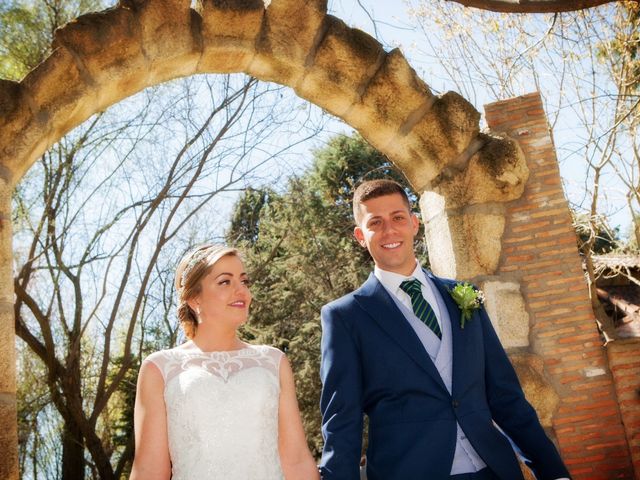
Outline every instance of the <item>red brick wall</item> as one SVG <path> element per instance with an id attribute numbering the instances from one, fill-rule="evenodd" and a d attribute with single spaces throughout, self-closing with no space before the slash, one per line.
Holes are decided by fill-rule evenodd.
<path id="1" fill-rule="evenodd" d="M 608 343 L 607 349 L 609 364 L 613 374 L 615 387 L 626 433 L 627 440 L 631 451 L 631 456 L 637 478 L 640 478 L 640 339 L 624 339 Z"/>
<path id="2" fill-rule="evenodd" d="M 633 469 L 605 349 L 597 330 L 582 270 L 568 205 L 563 192 L 555 150 L 540 96 L 535 93 L 491 104 L 485 107 L 487 122 L 493 132 L 505 132 L 518 141 L 526 157 L 530 175 L 521 198 L 508 204 L 500 264 L 496 274 L 506 281 L 514 281 L 520 284 L 530 318 L 530 350 L 544 359 L 546 378 L 559 395 L 560 403 L 553 420 L 553 429 L 563 458 L 575 479 L 604 480 L 633 478 Z"/>

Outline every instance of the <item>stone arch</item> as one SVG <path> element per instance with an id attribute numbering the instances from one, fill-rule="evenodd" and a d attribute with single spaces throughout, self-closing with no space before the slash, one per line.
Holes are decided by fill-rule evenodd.
<path id="1" fill-rule="evenodd" d="M 0 434 L 0 478 L 17 478 L 17 436 L 15 426 L 15 374 L 11 232 L 11 192 L 22 176 L 46 149 L 90 116 L 143 89 L 174 78 L 201 73 L 243 72 L 259 79 L 289 86 L 299 95 L 347 122 L 400 168 L 418 192 L 424 192 L 421 203 L 424 211 L 452 211 L 451 215 L 436 220 L 438 234 L 427 227 L 427 237 L 434 259 L 434 270 L 439 273 L 466 278 L 493 274 L 497 266 L 504 223 L 494 221 L 490 232 L 475 228 L 480 217 L 493 218 L 502 203 L 520 197 L 529 172 L 518 144 L 507 137 L 479 132 L 480 114 L 461 95 L 451 92 L 436 96 L 416 74 L 398 49 L 386 52 L 377 40 L 326 13 L 326 0 L 272 0 L 266 4 L 261 0 L 199 0 L 192 9 L 190 0 L 122 0 L 115 8 L 82 16 L 56 32 L 52 54 L 20 82 L 0 81 L 0 312 L 0 422 L 8 427 Z M 476 255 L 488 244 L 496 244 L 490 255 Z"/>
<path id="2" fill-rule="evenodd" d="M 13 185 L 41 154 L 63 135 L 93 114 L 145 88 L 174 78 L 201 73 L 243 72 L 265 81 L 271 81 L 292 87 L 299 96 L 321 107 L 360 131 L 363 136 L 401 168 L 418 190 L 441 190 L 449 196 L 456 196 L 458 204 L 478 203 L 491 193 L 497 199 L 507 200 L 518 197 L 527 172 L 516 142 L 479 133 L 479 113 L 461 95 L 451 92 L 436 97 L 410 66 L 399 50 L 385 51 L 375 39 L 326 13 L 326 0 L 272 0 L 266 9 L 262 0 L 201 0 L 194 10 L 188 0 L 124 0 L 115 8 L 82 16 L 56 32 L 52 54 L 20 83 L 4 81 L 0 84 L 1 129 L 0 158 L 5 168 L 5 180 Z M 468 165 L 474 171 L 485 171 L 486 186 L 463 193 L 447 187 L 452 177 L 459 177 Z"/>

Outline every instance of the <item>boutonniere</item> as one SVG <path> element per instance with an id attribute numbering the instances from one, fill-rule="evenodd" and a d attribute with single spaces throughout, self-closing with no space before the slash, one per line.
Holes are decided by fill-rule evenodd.
<path id="1" fill-rule="evenodd" d="M 484 302 L 484 295 L 482 291 L 465 282 L 466 283 L 457 283 L 452 289 L 448 289 L 451 296 L 458 306 L 461 312 L 461 328 L 464 328 L 466 322 L 470 320 L 475 310 L 477 310 L 481 308 Z"/>

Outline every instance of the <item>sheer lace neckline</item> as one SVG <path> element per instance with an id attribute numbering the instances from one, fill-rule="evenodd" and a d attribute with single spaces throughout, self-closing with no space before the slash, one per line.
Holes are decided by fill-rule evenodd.
<path id="1" fill-rule="evenodd" d="M 174 348 L 157 352 L 147 357 L 161 370 L 166 385 L 183 373 L 198 374 L 205 372 L 226 380 L 242 371 L 247 371 L 256 367 L 265 369 L 278 378 L 280 360 L 283 353 L 277 349 L 266 345 L 250 345 L 241 349 L 230 351 L 223 351 L 203 352 L 196 349 Z"/>
<path id="2" fill-rule="evenodd" d="M 204 350 L 199 347 L 191 340 L 191 346 L 183 348 L 181 347 L 176 348 L 173 350 L 189 354 L 200 355 L 230 354 L 241 353 L 259 348 L 259 346 L 248 344 L 241 348 L 237 348 L 229 350 L 212 350 L 210 351 Z"/>

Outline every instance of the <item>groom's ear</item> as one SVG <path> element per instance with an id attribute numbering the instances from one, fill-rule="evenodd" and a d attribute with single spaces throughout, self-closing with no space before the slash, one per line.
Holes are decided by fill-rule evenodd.
<path id="1" fill-rule="evenodd" d="M 419 228 L 419 220 L 416 214 L 412 212 L 411 213 L 411 220 L 414 233 L 415 236 L 418 232 Z"/>
<path id="2" fill-rule="evenodd" d="M 358 242 L 362 247 L 366 247 L 366 245 L 364 240 L 364 236 L 362 230 L 359 226 L 355 226 L 357 227 L 354 227 L 354 236 Z"/>

